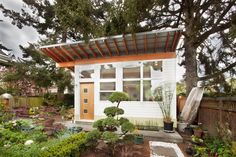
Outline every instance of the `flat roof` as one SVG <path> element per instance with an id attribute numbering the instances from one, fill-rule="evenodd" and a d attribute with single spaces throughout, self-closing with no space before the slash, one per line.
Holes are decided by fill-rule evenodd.
<path id="1" fill-rule="evenodd" d="M 181 35 L 182 29 L 180 28 L 175 28 L 177 29 L 156 30 L 148 32 L 144 32 L 131 34 L 119 35 L 99 38 L 91 39 L 87 42 L 83 41 L 80 41 L 65 43 L 51 45 L 41 46 L 40 50 L 45 54 L 63 67 L 73 67 L 73 64 L 65 64 L 68 66 L 62 66 L 63 63 L 75 62 L 83 61 L 84 64 L 87 61 L 93 60 L 94 61 L 103 59 L 125 57 L 138 56 L 150 54 L 166 53 L 175 52 L 178 43 Z"/>

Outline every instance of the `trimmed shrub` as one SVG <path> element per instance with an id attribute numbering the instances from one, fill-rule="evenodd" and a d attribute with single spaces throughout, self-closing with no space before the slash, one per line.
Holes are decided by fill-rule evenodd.
<path id="1" fill-rule="evenodd" d="M 115 131 L 118 129 L 116 127 L 120 126 L 119 125 L 119 121 L 118 121 L 112 117 L 108 117 L 104 119 L 102 124 L 106 131 Z"/>
<path id="2" fill-rule="evenodd" d="M 110 100 L 113 104 L 115 102 L 119 104 L 121 101 L 128 101 L 129 99 L 129 97 L 127 93 L 123 92 L 115 92 L 111 94 L 109 98 L 109 102 Z"/>
<path id="3" fill-rule="evenodd" d="M 124 110 L 120 108 L 113 106 L 112 107 L 108 107 L 104 109 L 104 112 L 106 116 L 111 117 L 115 117 L 116 115 L 120 115 L 124 114 Z"/>
<path id="4" fill-rule="evenodd" d="M 79 156 L 81 151 L 84 149 L 85 149 L 85 145 L 86 139 L 85 141 L 86 135 L 85 133 L 78 133 L 80 134 L 75 134 L 66 139 L 63 140 L 55 145 L 52 146 L 48 148 L 44 151 L 42 152 L 41 157 L 72 157 Z"/>
<path id="5" fill-rule="evenodd" d="M 100 131 L 104 131 L 103 124 L 103 120 L 105 119 L 100 119 L 98 120 L 93 123 L 93 127 L 98 129 Z"/>
<path id="6" fill-rule="evenodd" d="M 130 122 L 129 121 L 127 118 L 121 117 L 120 117 L 119 121 L 120 125 L 121 125 L 126 122 Z"/>
<path id="7" fill-rule="evenodd" d="M 87 133 L 85 140 L 86 140 L 86 146 L 90 147 L 91 148 L 96 147 L 97 143 L 98 145 L 98 141 L 101 137 L 101 132 L 99 130 L 95 129 L 96 130 L 93 130 Z"/>
<path id="8" fill-rule="evenodd" d="M 102 135 L 103 140 L 108 143 L 111 144 L 115 144 L 119 139 L 119 137 L 116 133 L 108 131 L 105 131 Z"/>
<path id="9" fill-rule="evenodd" d="M 126 121 L 128 122 L 124 122 L 121 126 L 121 130 L 123 134 L 125 134 L 129 132 L 131 133 L 135 130 L 135 126 L 130 122 Z"/>

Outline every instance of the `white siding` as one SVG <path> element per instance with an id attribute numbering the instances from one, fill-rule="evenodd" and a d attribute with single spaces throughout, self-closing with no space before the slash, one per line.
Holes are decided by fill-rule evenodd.
<path id="1" fill-rule="evenodd" d="M 79 120 L 79 115 L 78 117 L 80 105 L 79 104 L 79 70 L 82 69 L 95 69 L 95 74 L 94 78 L 85 80 L 82 81 L 85 82 L 94 82 L 94 107 L 95 105 L 94 112 L 95 116 L 99 117 L 104 116 L 103 112 L 105 108 L 109 106 L 116 105 L 108 101 L 100 101 L 99 95 L 100 87 L 100 82 L 99 84 L 100 78 L 100 66 L 99 66 L 95 64 L 93 65 L 85 65 L 79 66 L 78 64 L 75 68 L 75 79 L 76 77 L 75 84 L 75 116 L 75 120 Z M 162 118 L 162 114 L 158 104 L 156 103 L 158 102 L 138 101 L 130 101 L 126 102 L 121 102 L 120 106 L 125 112 L 124 116 L 126 117 L 130 117 L 153 118 Z M 173 82 L 175 87 L 176 77 L 176 71 L 175 73 L 176 64 L 175 59 L 167 59 L 163 60 L 163 70 L 160 80 L 167 82 Z M 122 91 L 123 87 L 123 82 L 122 77 L 123 79 L 122 67 L 116 66 L 116 91 Z M 173 119 L 176 119 L 176 92 L 175 90 L 172 105 L 172 109 L 171 113 Z M 122 65 L 122 63 L 114 63 L 117 65 Z"/>

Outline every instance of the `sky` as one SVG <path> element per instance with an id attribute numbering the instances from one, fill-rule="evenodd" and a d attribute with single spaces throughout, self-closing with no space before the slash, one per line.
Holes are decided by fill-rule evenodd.
<path id="1" fill-rule="evenodd" d="M 19 45 L 26 46 L 27 46 L 29 42 L 32 43 L 36 43 L 39 38 L 40 37 L 36 30 L 35 30 L 31 27 L 25 26 L 21 29 L 18 28 L 18 27 L 11 24 L 11 19 L 7 18 L 3 16 L 2 12 L 0 12 L 0 20 L 3 20 L 3 22 L 0 22 L 0 43 L 1 43 L 5 46 L 10 49 L 12 49 L 12 54 L 13 54 L 17 57 L 21 57 L 22 55 Z M 0 0 L 0 4 L 1 2 L 6 8 L 15 10 L 16 11 L 20 11 L 21 7 L 22 9 L 23 4 L 21 0 Z M 177 65 L 176 68 L 176 79 L 177 81 L 181 80 L 185 70 L 184 68 Z M 177 64 L 180 59 L 181 58 L 177 57 Z"/>

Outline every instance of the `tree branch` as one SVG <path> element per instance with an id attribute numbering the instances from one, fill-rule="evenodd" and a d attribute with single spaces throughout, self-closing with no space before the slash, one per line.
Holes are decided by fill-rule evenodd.
<path id="1" fill-rule="evenodd" d="M 233 63 L 229 65 L 229 66 L 225 68 L 220 71 L 217 72 L 203 77 L 199 77 L 198 80 L 199 81 L 207 80 L 218 76 L 219 75 L 224 73 L 230 70 L 235 67 L 236 67 L 236 62 Z"/>

